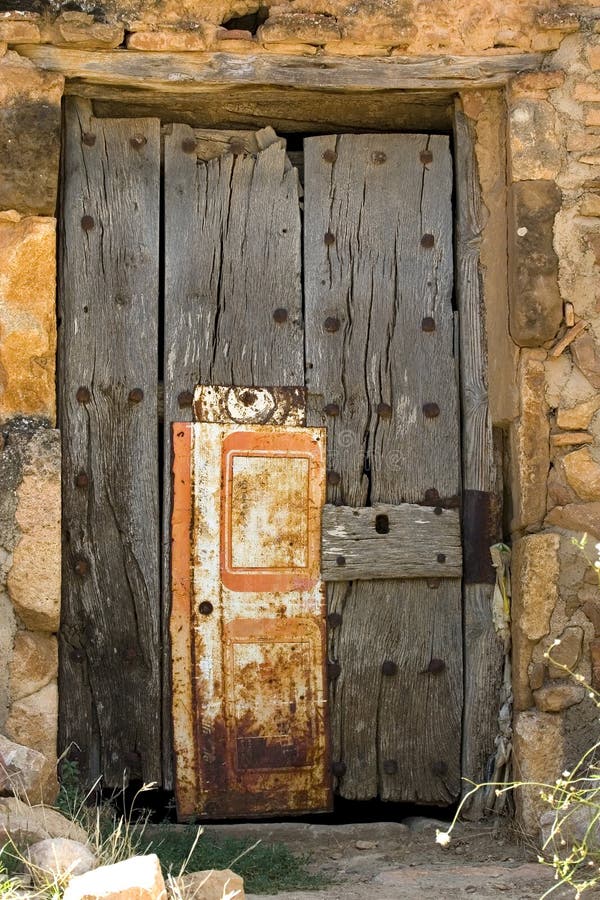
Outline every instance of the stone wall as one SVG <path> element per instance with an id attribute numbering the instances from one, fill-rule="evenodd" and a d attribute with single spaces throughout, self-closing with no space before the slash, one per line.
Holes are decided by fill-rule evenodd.
<path id="1" fill-rule="evenodd" d="M 59 457 L 54 421 L 54 239 L 62 77 L 39 69 L 27 59 L 27 47 L 44 42 L 58 47 L 94 51 L 215 51 L 327 58 L 341 55 L 398 58 L 452 53 L 476 59 L 526 51 L 544 53 L 539 70 L 518 75 L 502 90 L 461 90 L 462 107 L 473 123 L 486 220 L 481 253 L 489 350 L 489 397 L 493 424 L 504 432 L 509 489 L 506 530 L 513 543 L 513 643 L 516 776 L 554 778 L 579 753 L 592 731 L 584 688 L 547 660 L 548 653 L 600 688 L 600 595 L 596 574 L 570 540 L 589 532 L 591 553 L 600 535 L 600 13 L 593 0 L 572 6 L 563 2 L 510 0 L 491 4 L 482 0 L 292 0 L 285 2 L 178 0 L 82 0 L 79 10 L 52 0 L 11 0 L 0 17 L 0 346 L 0 418 L 4 424 L 0 497 L 0 655 L 12 658 L 10 673 L 0 673 L 0 731 L 49 751 L 56 724 L 56 632 L 59 600 Z M 536 828 L 536 796 L 524 794 L 520 809 L 525 826 Z M 197 56 L 198 66 L 210 64 L 210 57 Z M 102 66 L 110 66 L 110 54 L 102 55 Z"/>

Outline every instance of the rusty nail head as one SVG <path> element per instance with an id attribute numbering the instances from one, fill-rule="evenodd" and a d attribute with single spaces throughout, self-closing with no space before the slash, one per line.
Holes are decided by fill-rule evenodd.
<path id="1" fill-rule="evenodd" d="M 328 614 L 327 619 L 328 623 L 331 628 L 335 628 L 340 626 L 342 622 L 342 615 L 338 612 L 332 612 Z"/>
<path id="2" fill-rule="evenodd" d="M 193 394 L 190 390 L 186 390 L 179 393 L 177 399 L 179 408 L 191 407 L 193 403 Z"/>
<path id="3" fill-rule="evenodd" d="M 90 390 L 86 387 L 82 386 L 77 389 L 76 398 L 79 403 L 84 404 L 88 403 L 91 398 Z"/>
<path id="4" fill-rule="evenodd" d="M 440 777 L 446 775 L 448 771 L 448 767 L 445 761 L 440 760 L 432 763 L 431 766 L 431 770 L 433 774 Z"/>
<path id="5" fill-rule="evenodd" d="M 424 150 L 426 151 L 421 151 L 420 156 L 420 160 L 423 165 L 427 165 L 433 161 L 433 153 L 429 150 Z"/>
<path id="6" fill-rule="evenodd" d="M 442 507 L 438 506 L 437 505 L 434 509 L 434 514 L 438 516 L 441 516 L 443 512 L 443 511 Z"/>
<path id="7" fill-rule="evenodd" d="M 393 676 L 397 674 L 398 670 L 398 666 L 396 662 L 391 660 L 386 660 L 382 663 L 381 670 L 383 675 L 389 676 Z"/>
<path id="8" fill-rule="evenodd" d="M 442 553 L 438 553 L 436 558 L 438 563 L 442 564 L 446 562 L 446 555 Z"/>
<path id="9" fill-rule="evenodd" d="M 439 578 L 428 578 L 426 581 L 428 587 L 432 589 L 436 589 L 439 588 L 441 581 Z"/>
<path id="10" fill-rule="evenodd" d="M 376 165 L 380 165 L 386 162 L 387 158 L 386 154 L 382 151 L 376 151 L 372 153 L 371 158 L 372 162 Z"/>
<path id="11" fill-rule="evenodd" d="M 446 667 L 445 661 L 441 659 L 437 658 L 432 658 L 430 661 L 426 671 L 431 674 L 437 675 L 442 673 Z"/>
<path id="12" fill-rule="evenodd" d="M 438 404 L 433 402 L 423 404 L 423 412 L 426 418 L 435 418 L 439 416 L 440 410 Z"/>
<path id="13" fill-rule="evenodd" d="M 134 388 L 129 392 L 128 397 L 129 402 L 136 404 L 141 402 L 143 400 L 144 394 L 143 390 L 140 388 Z"/>
<path id="14" fill-rule="evenodd" d="M 75 484 L 77 487 L 84 488 L 88 486 L 89 480 L 88 476 L 85 472 L 81 471 L 77 475 L 75 479 Z"/>
<path id="15" fill-rule="evenodd" d="M 422 323 L 421 327 L 423 332 L 430 333 L 434 332 L 436 329 L 436 325 L 435 321 L 433 317 L 425 317 L 422 319 Z"/>
<path id="16" fill-rule="evenodd" d="M 324 408 L 324 412 L 329 416 L 335 416 L 339 415 L 340 411 L 340 406 L 336 403 L 328 403 Z"/>
<path id="17" fill-rule="evenodd" d="M 212 603 L 209 601 L 202 601 L 199 606 L 199 612 L 203 615 L 207 616 L 211 614 L 214 608 Z"/>
<path id="18" fill-rule="evenodd" d="M 85 132 L 82 136 L 82 143 L 86 146 L 90 147 L 95 145 L 96 141 L 96 135 L 90 132 Z"/>
<path id="19" fill-rule="evenodd" d="M 329 231 L 325 233 L 324 238 L 324 243 L 328 246 L 332 246 L 335 242 L 335 237 L 333 233 Z"/>
<path id="20" fill-rule="evenodd" d="M 396 760 L 383 760 L 383 770 L 385 774 L 392 775 L 397 773 L 398 769 L 398 765 Z"/>
<path id="21" fill-rule="evenodd" d="M 147 138 L 143 135 L 139 133 L 137 133 L 130 138 L 130 144 L 134 149 L 138 150 L 142 148 L 147 142 Z"/>
<path id="22" fill-rule="evenodd" d="M 335 680 L 340 677 L 341 671 L 341 665 L 336 661 L 330 661 L 327 665 L 328 680 Z"/>
<path id="23" fill-rule="evenodd" d="M 285 323 L 288 318 L 288 313 L 287 309 L 283 308 L 276 308 L 273 313 L 273 318 L 276 323 Z"/>
<path id="24" fill-rule="evenodd" d="M 392 405 L 382 402 L 377 405 L 376 409 L 377 415 L 381 418 L 387 419 L 391 418 L 392 414 Z"/>
<path id="25" fill-rule="evenodd" d="M 341 777 L 345 775 L 347 768 L 345 763 L 340 761 L 334 761 L 331 766 L 331 770 L 334 776 Z"/>
<path id="26" fill-rule="evenodd" d="M 437 502 L 440 498 L 439 491 L 435 488 L 426 489 L 424 497 L 426 504 L 432 504 Z"/>
<path id="27" fill-rule="evenodd" d="M 94 218 L 90 215 L 84 215 L 81 219 L 81 226 L 83 230 L 87 232 L 93 229 L 95 225 Z"/>
<path id="28" fill-rule="evenodd" d="M 324 327 L 325 331 L 332 333 L 337 332 L 340 327 L 340 322 L 339 318 L 335 317 L 327 317 L 324 322 Z"/>
<path id="29" fill-rule="evenodd" d="M 89 571 L 89 564 L 87 560 L 83 559 L 79 559 L 74 566 L 74 570 L 77 575 L 82 577 L 86 575 Z"/>
<path id="30" fill-rule="evenodd" d="M 328 149 L 323 153 L 322 157 L 324 161 L 330 163 L 334 163 L 337 159 L 337 154 L 333 149 Z"/>
<path id="31" fill-rule="evenodd" d="M 326 480 L 328 484 L 333 485 L 339 485 L 341 481 L 341 477 L 339 473 L 333 470 L 327 472 Z"/>
<path id="32" fill-rule="evenodd" d="M 427 233 L 422 236 L 421 241 L 421 246 L 428 249 L 432 248 L 435 243 L 434 235 Z"/>
<path id="33" fill-rule="evenodd" d="M 238 155 L 243 155 L 245 151 L 244 145 L 242 141 L 238 139 L 234 139 L 230 141 L 229 145 L 232 154 L 237 156 Z"/>
<path id="34" fill-rule="evenodd" d="M 187 137 L 183 140 L 181 146 L 183 152 L 191 154 L 196 152 L 197 143 L 195 139 Z"/>
<path id="35" fill-rule="evenodd" d="M 336 558 L 336 562 L 337 566 L 342 567 L 346 565 L 346 559 L 343 555 L 338 555 Z"/>

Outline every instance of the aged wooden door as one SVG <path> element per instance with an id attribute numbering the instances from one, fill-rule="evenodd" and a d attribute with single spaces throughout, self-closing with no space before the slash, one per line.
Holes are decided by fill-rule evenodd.
<path id="1" fill-rule="evenodd" d="M 304 188 L 280 138 L 272 132 L 203 132 L 181 124 L 163 129 L 163 170 L 158 120 L 94 120 L 85 104 L 68 101 L 61 304 L 61 422 L 64 444 L 64 586 L 61 668 L 61 743 L 78 742 L 84 775 L 108 774 L 109 783 L 120 784 L 123 772 L 172 786 L 170 722 L 173 703 L 192 726 L 175 759 L 181 815 L 259 815 L 327 808 L 329 775 L 310 796 L 294 789 L 293 768 L 328 765 L 337 792 L 347 798 L 450 804 L 460 793 L 462 680 L 459 422 L 452 281 L 451 158 L 447 136 L 401 135 L 332 135 L 304 141 Z M 280 717 L 280 745 L 289 766 L 269 764 L 277 802 L 254 791 L 247 769 L 259 768 L 262 732 L 242 733 L 236 721 L 252 707 L 235 692 L 235 667 L 223 668 L 221 682 L 233 742 L 228 744 L 217 718 L 206 717 L 206 657 L 196 658 L 198 618 L 190 619 L 182 657 L 173 656 L 183 682 L 172 691 L 168 633 L 171 610 L 172 459 L 178 438 L 201 458 L 208 453 L 210 430 L 189 431 L 197 385 L 307 388 L 307 430 L 326 429 L 327 502 L 322 517 L 322 577 L 327 587 L 327 654 L 303 655 L 293 680 L 309 683 L 314 710 L 322 701 L 317 673 L 328 673 L 331 758 L 293 748 L 299 716 Z M 243 619 L 262 623 L 264 641 L 272 614 L 260 591 L 247 598 Z M 233 766 L 232 745 L 245 761 L 229 806 L 224 771 Z M 285 604 L 292 658 L 303 638 Z M 228 625 L 222 635 L 224 648 L 244 639 Z M 215 790 L 204 780 L 198 759 L 210 763 Z M 175 521 L 191 555 L 189 523 Z M 266 655 L 252 676 L 260 680 L 268 668 Z M 313 713 L 305 715 L 306 734 L 315 729 Z M 162 544 L 158 501 L 162 490 Z"/>

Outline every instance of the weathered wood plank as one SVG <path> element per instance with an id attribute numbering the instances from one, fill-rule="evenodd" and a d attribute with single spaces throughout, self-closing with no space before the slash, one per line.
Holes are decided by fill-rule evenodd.
<path id="1" fill-rule="evenodd" d="M 487 399 L 487 356 L 479 255 L 482 226 L 481 200 L 472 129 L 458 102 L 455 112 L 455 154 L 457 197 L 457 292 L 460 317 L 460 348 L 464 490 L 495 496 L 496 484 L 492 428 Z M 463 777 L 478 782 L 485 780 L 489 760 L 494 751 L 494 740 L 497 734 L 500 691 L 503 668 L 503 644 L 495 631 L 492 619 L 493 584 L 487 576 L 485 582 L 467 578 L 464 587 L 465 702 L 462 757 Z M 496 541 L 498 524 L 488 520 L 487 525 L 489 546 Z M 480 798 L 476 797 L 470 806 L 470 814 L 476 819 L 482 812 Z M 491 556 L 476 567 L 491 569 Z M 477 552 L 481 554 L 481 541 L 477 540 Z M 496 501 L 497 514 L 500 515 L 500 502 Z M 470 548 L 465 547 L 465 555 L 470 555 Z"/>
<path id="2" fill-rule="evenodd" d="M 60 326 L 60 421 L 63 443 L 63 595 L 60 666 L 60 750 L 78 746 L 81 773 L 87 783 L 103 775 L 103 785 L 122 786 L 124 770 L 133 778 L 161 782 L 159 526 L 156 389 L 157 381 L 160 173 L 159 120 L 94 120 L 84 104 L 66 103 L 65 156 L 59 304 Z"/>
<path id="3" fill-rule="evenodd" d="M 284 147 L 276 143 L 252 158 L 227 154 L 204 163 L 196 157 L 196 135 L 189 126 L 174 125 L 171 134 L 165 136 L 164 176 L 165 307 L 164 312 L 164 416 L 165 426 L 163 504 L 163 622 L 169 622 L 171 479 L 172 449 L 171 422 L 192 420 L 193 391 L 198 383 L 248 386 L 304 384 L 304 368 L 300 246 L 301 240 L 297 176 L 287 161 Z M 286 309 L 286 320 L 277 322 L 272 313 L 277 309 Z M 170 717 L 170 698 L 165 696 L 165 706 Z"/>
<path id="4" fill-rule="evenodd" d="M 18 53 L 35 61 L 38 67 L 63 74 L 66 78 L 83 84 L 132 86 L 178 92 L 184 84 L 187 91 L 215 89 L 233 85 L 281 85 L 291 87 L 311 87 L 322 90 L 332 88 L 344 90 L 362 89 L 436 89 L 455 90 L 466 87 L 488 87 L 505 84 L 509 77 L 519 72 L 538 68 L 544 59 L 542 54 L 511 54 L 489 57 L 458 57 L 446 56 L 415 58 L 362 58 L 319 55 L 313 57 L 266 54 L 188 53 L 164 53 L 124 50 L 86 52 L 40 44 L 17 46 Z"/>
<path id="5" fill-rule="evenodd" d="M 356 508 L 326 505 L 322 516 L 322 571 L 325 582 L 391 578 L 462 577 L 462 556 L 460 518 L 458 511 L 437 509 L 409 504 L 395 505 L 377 504 L 371 507 Z"/>
<path id="6" fill-rule="evenodd" d="M 452 300 L 451 162 L 447 137 L 366 135 L 307 139 L 305 143 L 305 253 L 307 380 L 310 424 L 328 423 L 329 501 L 360 507 L 379 503 L 396 504 L 457 496 L 460 481 L 458 415 Z M 344 583 L 329 586 L 329 609 L 334 615 L 329 657 L 340 665 L 331 693 L 334 762 L 338 761 L 339 791 L 345 798 L 366 799 L 379 795 L 389 799 L 448 804 L 460 792 L 460 732 L 462 679 L 460 580 L 446 578 L 438 585 L 419 579 Z M 433 681 L 419 675 L 432 659 L 424 660 L 424 648 L 443 647 L 444 676 Z M 440 761 L 439 746 L 447 751 Z"/>

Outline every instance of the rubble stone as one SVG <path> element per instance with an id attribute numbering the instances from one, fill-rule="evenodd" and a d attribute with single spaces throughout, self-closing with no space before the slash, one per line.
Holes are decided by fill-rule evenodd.
<path id="1" fill-rule="evenodd" d="M 27 631 L 19 631 L 16 635 L 10 669 L 10 695 L 12 700 L 19 700 L 36 692 L 57 678 L 58 670 L 58 649 L 56 636 L 52 635 Z"/>
<path id="2" fill-rule="evenodd" d="M 0 734 L 0 794 L 13 794 L 24 799 L 38 797 L 41 791 L 42 782 L 45 776 L 47 761 L 43 754 L 30 748 L 12 741 Z"/>
<path id="3" fill-rule="evenodd" d="M 589 447 L 584 447 L 564 455 L 563 462 L 568 482 L 581 500 L 600 501 L 600 465 L 592 457 Z"/>
<path id="4" fill-rule="evenodd" d="M 86 844 L 66 838 L 48 838 L 30 845 L 27 852 L 27 864 L 35 884 L 42 888 L 49 880 L 64 883 L 72 877 L 82 875 L 98 866 L 98 859 Z"/>
<path id="5" fill-rule="evenodd" d="M 19 848 L 50 838 L 63 837 L 83 843 L 87 843 L 87 834 L 81 826 L 69 820 L 57 811 L 47 806 L 35 806 L 14 797 L 0 799 L 0 842 L 4 843 L 9 836 Z"/>
<path id="6" fill-rule="evenodd" d="M 514 793 L 519 821 L 525 832 L 537 837 L 541 812 L 546 810 L 537 785 L 541 783 L 553 783 L 560 775 L 565 767 L 565 743 L 562 716 L 536 710 L 516 713 L 514 720 L 514 735 L 513 742 L 515 765 L 514 778 L 519 781 L 531 782 L 532 786 L 525 785 Z"/>
<path id="7" fill-rule="evenodd" d="M 558 427 L 568 430 L 576 430 L 580 429 L 584 430 L 588 428 L 593 416 L 600 408 L 600 395 L 596 395 L 594 398 L 570 408 L 560 408 L 557 412 L 557 423 Z"/>
<path id="8" fill-rule="evenodd" d="M 243 879 L 229 869 L 224 870 L 208 870 L 191 873 L 176 879 L 176 883 L 183 897 L 195 897 L 204 900 L 219 900 L 235 892 L 235 900 L 244 900 L 245 895 Z"/>
<path id="9" fill-rule="evenodd" d="M 543 712 L 552 713 L 560 712 L 582 701 L 585 696 L 585 688 L 580 685 L 561 682 L 562 683 L 547 684 L 538 689 L 533 691 L 533 696 L 537 708 Z"/>
<path id="10" fill-rule="evenodd" d="M 137 856 L 109 866 L 103 866 L 71 879 L 63 895 L 63 900 L 116 900 L 166 900 L 167 894 L 158 856 L 151 854 L 144 856 Z"/>

